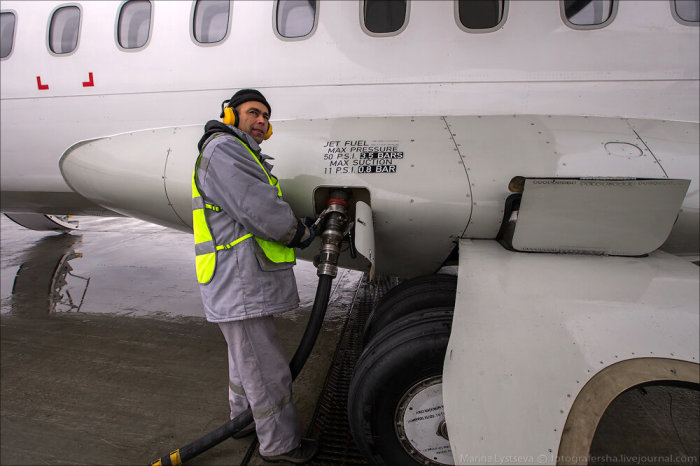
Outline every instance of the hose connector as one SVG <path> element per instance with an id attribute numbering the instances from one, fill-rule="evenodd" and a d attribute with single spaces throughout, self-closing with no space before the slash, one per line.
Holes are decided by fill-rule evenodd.
<path id="1" fill-rule="evenodd" d="M 340 253 L 341 244 L 346 233 L 346 229 L 348 222 L 348 204 L 349 194 L 343 190 L 335 190 L 330 193 L 330 197 L 327 203 L 327 207 L 325 211 L 324 226 L 321 236 L 321 250 L 318 258 L 317 273 L 318 276 L 326 275 L 335 278 L 337 274 L 337 266 Z"/>

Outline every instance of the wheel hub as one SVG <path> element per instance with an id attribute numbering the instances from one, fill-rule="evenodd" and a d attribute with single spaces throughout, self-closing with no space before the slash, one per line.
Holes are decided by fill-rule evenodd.
<path id="1" fill-rule="evenodd" d="M 419 382 L 409 389 L 402 397 L 397 407 L 395 418 L 395 425 L 396 433 L 400 443 L 407 453 L 419 463 L 428 465 L 429 464 L 454 465 L 445 422 L 442 395 L 442 376 L 435 376 Z"/>

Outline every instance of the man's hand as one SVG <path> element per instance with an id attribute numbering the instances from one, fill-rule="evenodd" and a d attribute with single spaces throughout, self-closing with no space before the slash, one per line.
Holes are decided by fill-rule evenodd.
<path id="1" fill-rule="evenodd" d="M 315 232 L 313 228 L 309 226 L 306 227 L 307 231 L 302 237 L 299 245 L 299 249 L 304 249 L 309 246 L 315 237 Z"/>
<path id="2" fill-rule="evenodd" d="M 309 246 L 315 237 L 315 232 L 312 226 L 314 222 L 313 218 L 306 217 L 302 219 L 297 219 L 297 232 L 294 238 L 287 246 L 289 247 L 303 249 Z"/>

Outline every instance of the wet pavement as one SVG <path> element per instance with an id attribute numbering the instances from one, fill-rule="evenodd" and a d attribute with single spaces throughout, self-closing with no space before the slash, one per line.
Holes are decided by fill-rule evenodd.
<path id="1" fill-rule="evenodd" d="M 226 345 L 217 326 L 205 321 L 194 272 L 194 256 L 190 235 L 131 219 L 80 217 L 81 231 L 65 234 L 29 231 L 1 217 L 0 315 L 1 336 L 0 464 L 146 464 L 202 436 L 228 420 Z M 309 361 L 294 384 L 294 399 L 302 432 L 309 429 L 323 383 L 362 274 L 342 269 L 336 279 L 324 325 Z M 314 266 L 301 261 L 295 268 L 302 303 L 298 310 L 283 314 L 275 320 L 285 349 L 290 359 L 303 333 L 315 293 L 316 279 Z M 195 458 L 191 464 L 264 464 L 255 453 L 254 435 L 242 440 L 228 440 Z"/>
<path id="2" fill-rule="evenodd" d="M 0 215 L 0 465 L 69 464 L 147 464 L 217 428 L 228 420 L 226 345 L 217 326 L 205 321 L 194 272 L 194 256 L 190 235 L 132 219 L 80 217 L 81 230 L 70 234 L 28 231 Z M 336 280 L 324 325 L 308 363 L 293 386 L 301 430 L 320 440 L 321 449 L 313 465 L 364 465 L 348 431 L 344 399 L 355 362 L 362 349 L 359 333 L 377 295 L 365 286 L 360 272 L 342 270 Z M 700 396 L 696 387 L 647 387 L 630 390 L 615 400 L 599 425 L 591 450 L 591 464 L 697 464 L 700 456 Z M 314 297 L 317 279 L 312 265 L 301 261 L 295 268 L 301 300 L 300 308 L 275 319 L 286 353 L 290 359 L 303 333 Z M 261 465 L 254 436 L 239 440 L 229 439 L 195 458 L 187 464 L 216 465 Z"/>

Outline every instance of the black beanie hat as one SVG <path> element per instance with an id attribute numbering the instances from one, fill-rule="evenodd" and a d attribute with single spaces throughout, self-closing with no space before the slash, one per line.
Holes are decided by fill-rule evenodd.
<path id="1" fill-rule="evenodd" d="M 263 95 L 258 91 L 254 89 L 241 89 L 232 96 L 227 105 L 229 107 L 234 108 L 241 104 L 245 102 L 251 101 L 255 101 L 263 103 L 267 108 L 269 113 L 271 114 L 271 108 L 269 104 Z"/>

